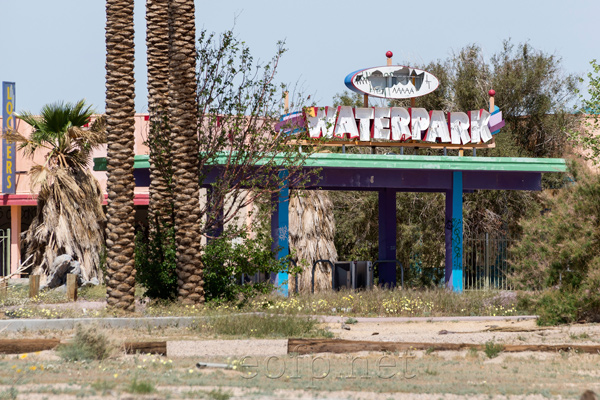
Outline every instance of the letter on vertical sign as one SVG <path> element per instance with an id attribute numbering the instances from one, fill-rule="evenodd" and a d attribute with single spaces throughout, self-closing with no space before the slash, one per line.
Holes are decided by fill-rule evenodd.
<path id="1" fill-rule="evenodd" d="M 307 112 L 307 121 L 310 138 L 320 138 L 322 135 L 330 139 L 333 135 L 334 127 L 336 116 L 336 107 L 314 107 L 310 116 Z"/>
<path id="2" fill-rule="evenodd" d="M 452 144 L 465 144 L 470 141 L 469 132 L 469 118 L 467 114 L 463 112 L 453 112 L 449 113 L 449 117 L 450 129 Z"/>
<path id="3" fill-rule="evenodd" d="M 359 129 L 360 141 L 369 141 L 370 139 L 371 130 L 370 126 L 370 122 L 374 117 L 374 108 L 355 108 L 355 116 L 359 121 Z"/>
<path id="4" fill-rule="evenodd" d="M 406 108 L 400 107 L 393 107 L 391 110 L 391 116 L 390 120 L 391 122 L 392 140 L 399 140 L 404 141 L 410 139 L 411 133 L 409 126 L 410 122 L 410 115 Z"/>
<path id="5" fill-rule="evenodd" d="M 338 138 L 343 138 L 347 134 L 349 138 L 353 139 L 359 136 L 357 127 L 352 107 L 348 106 L 338 106 L 338 112 L 335 127 L 334 136 Z"/>
<path id="6" fill-rule="evenodd" d="M 491 114 L 487 111 L 483 109 L 472 111 L 469 112 L 470 119 L 470 123 L 471 143 L 479 143 L 480 141 L 487 142 L 492 139 L 492 136 L 488 125 Z"/>
<path id="7" fill-rule="evenodd" d="M 451 141 L 450 135 L 447 122 L 443 111 L 432 111 L 429 113 L 430 117 L 430 125 L 428 130 L 426 136 L 425 140 L 431 142 L 436 142 L 436 138 L 440 138 L 441 142 L 447 143 Z"/>
<path id="8" fill-rule="evenodd" d="M 389 130 L 390 123 L 390 108 L 386 107 L 375 107 L 374 115 L 373 132 L 373 137 L 376 139 L 383 139 L 390 140 L 390 128 Z"/>
<path id="9" fill-rule="evenodd" d="M 429 127 L 430 120 L 428 112 L 423 108 L 411 108 L 410 111 L 411 122 L 412 140 L 422 140 L 422 131 L 426 131 Z"/>

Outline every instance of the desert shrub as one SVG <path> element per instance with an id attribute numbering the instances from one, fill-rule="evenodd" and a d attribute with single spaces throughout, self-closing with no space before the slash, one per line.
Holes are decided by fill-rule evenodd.
<path id="1" fill-rule="evenodd" d="M 147 394 L 152 393 L 156 391 L 155 386 L 151 382 L 143 381 L 138 381 L 137 377 L 134 377 L 132 381 L 126 386 L 126 391 L 130 393 L 143 394 Z"/>
<path id="2" fill-rule="evenodd" d="M 510 259 L 514 271 L 511 277 L 514 286 L 519 289 L 540 291 L 538 298 L 534 300 L 536 312 L 541 316 L 537 323 L 546 325 L 551 324 L 568 323 L 581 320 L 594 321 L 599 320 L 600 314 L 600 256 L 597 250 L 600 245 L 600 176 L 588 174 L 576 165 L 572 165 L 571 170 L 576 180 L 574 184 L 559 191 L 544 193 L 539 215 L 521 221 L 524 236 L 511 248 Z"/>
<path id="3" fill-rule="evenodd" d="M 148 235 L 145 231 L 140 231 L 136 234 L 135 249 L 136 281 L 142 285 L 145 289 L 145 296 L 155 299 L 174 299 L 177 292 L 176 258 L 175 236 L 173 227 L 163 227 L 163 229 L 157 229 L 153 235 Z"/>
<path id="4" fill-rule="evenodd" d="M 259 230 L 254 237 L 250 237 L 245 231 L 240 231 L 233 241 L 227 231 L 220 237 L 212 240 L 206 245 L 203 257 L 204 268 L 205 295 L 206 299 L 218 302 L 238 300 L 240 298 L 245 299 L 259 293 L 268 293 L 273 289 L 273 285 L 269 281 L 253 283 L 244 279 L 257 274 L 268 274 L 277 272 L 286 267 L 285 262 L 277 261 L 271 248 L 271 237 L 264 232 Z"/>
<path id="5" fill-rule="evenodd" d="M 72 341 L 66 344 L 60 346 L 57 350 L 60 357 L 68 361 L 99 360 L 106 359 L 110 354 L 112 350 L 112 346 L 105 334 L 100 331 L 94 326 L 85 328 L 78 324 L 76 332 Z"/>
<path id="6" fill-rule="evenodd" d="M 538 322 L 539 325 L 555 325 L 575 322 L 578 318 L 578 303 L 576 294 L 563 290 L 549 289 L 551 290 L 544 291 L 539 297 L 537 304 L 536 311 L 539 317 Z"/>
<path id="7" fill-rule="evenodd" d="M 503 350 L 504 349 L 503 345 L 499 344 L 496 344 L 494 341 L 490 340 L 485 343 L 484 348 L 484 352 L 489 359 L 494 358 L 498 356 Z"/>

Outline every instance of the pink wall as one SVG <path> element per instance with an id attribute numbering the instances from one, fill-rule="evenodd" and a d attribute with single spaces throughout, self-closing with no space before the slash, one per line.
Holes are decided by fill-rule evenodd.
<path id="1" fill-rule="evenodd" d="M 27 195 L 31 194 L 29 177 L 27 173 L 32 166 L 36 164 L 43 164 L 45 160 L 45 156 L 48 152 L 41 149 L 35 155 L 33 159 L 25 158 L 20 150 L 17 153 L 15 170 L 17 171 L 16 180 L 16 189 L 17 195 Z M 146 121 L 147 114 L 136 114 L 135 119 L 135 142 L 134 149 L 136 155 L 143 155 L 148 154 L 148 148 L 143 144 L 147 137 L 149 126 L 148 121 Z M 21 120 L 17 119 L 16 127 L 18 132 L 25 135 L 29 135 L 32 130 L 30 126 Z M 93 171 L 94 176 L 98 179 L 105 193 L 106 191 L 106 172 L 100 171 Z M 93 153 L 93 157 L 106 157 L 106 145 L 102 148 L 97 150 Z M 136 193 L 147 193 L 147 188 L 140 188 L 136 187 Z M 92 160 L 89 165 L 91 170 L 93 166 Z M 2 155 L 0 151 L 0 164 L 2 160 Z M 3 119 L 0 116 L 0 125 Z M 0 166 L 2 168 L 3 162 Z"/>

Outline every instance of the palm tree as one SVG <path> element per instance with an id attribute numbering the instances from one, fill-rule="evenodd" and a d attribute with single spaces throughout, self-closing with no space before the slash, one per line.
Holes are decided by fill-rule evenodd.
<path id="1" fill-rule="evenodd" d="M 334 242 L 335 230 L 335 222 L 333 210 L 333 204 L 327 192 L 319 190 L 311 190 L 298 192 L 291 196 L 289 210 L 290 248 L 295 255 L 299 266 L 304 268 L 298 280 L 299 292 L 310 292 L 311 286 L 312 266 L 315 261 L 324 259 L 336 262 L 338 256 Z M 329 265 L 320 263 L 315 270 L 315 291 L 331 288 L 331 273 Z M 295 280 L 290 277 L 290 290 L 295 290 Z"/>
<path id="2" fill-rule="evenodd" d="M 16 132 L 8 133 L 7 139 L 19 143 L 24 155 L 32 158 L 37 152 L 46 152 L 44 165 L 34 165 L 29 172 L 32 193 L 38 190 L 38 200 L 37 213 L 25 235 L 23 243 L 26 250 L 26 258 L 30 257 L 34 266 L 33 273 L 47 276 L 54 259 L 59 255 L 68 254 L 81 263 L 82 276 L 85 281 L 94 278 L 101 279 L 100 258 L 104 242 L 104 229 L 105 217 L 102 207 L 102 189 L 89 170 L 91 152 L 106 142 L 104 118 L 97 119 L 89 130 L 82 128 L 89 120 L 93 113 L 92 109 L 82 100 L 75 104 L 58 102 L 44 106 L 38 118 L 27 111 L 18 117 L 33 128 L 33 132 L 27 137 Z"/>
<path id="3" fill-rule="evenodd" d="M 109 306 L 131 311 L 135 309 L 134 301 L 135 281 L 134 248 L 134 180 L 133 176 L 134 150 L 135 83 L 134 74 L 134 23 L 133 18 L 134 0 L 106 0 L 106 45 L 107 49 L 106 68 L 106 104 L 108 148 L 107 183 L 108 198 L 107 215 L 107 258 L 106 262 L 107 274 L 107 302 Z"/>
<path id="4" fill-rule="evenodd" d="M 146 35 L 147 51 L 148 85 L 148 106 L 150 117 L 150 129 L 148 135 L 148 141 L 150 153 L 150 175 L 151 179 L 149 190 L 149 222 L 152 234 L 158 229 L 169 229 L 172 223 L 173 203 L 173 195 L 171 183 L 172 170 L 171 149 L 167 120 L 169 72 L 169 23 L 168 0 L 147 0 L 146 5 L 147 37 Z"/>
<path id="5" fill-rule="evenodd" d="M 174 194 L 175 234 L 177 253 L 178 299 L 186 304 L 199 303 L 204 301 L 203 272 L 201 257 L 201 216 L 199 200 L 200 195 L 199 184 L 199 145 L 197 133 L 196 72 L 195 23 L 194 0 L 177 0 L 169 2 L 170 23 L 169 100 L 169 124 L 171 131 L 172 152 L 177 155 L 173 160 L 173 178 L 175 186 Z"/>

